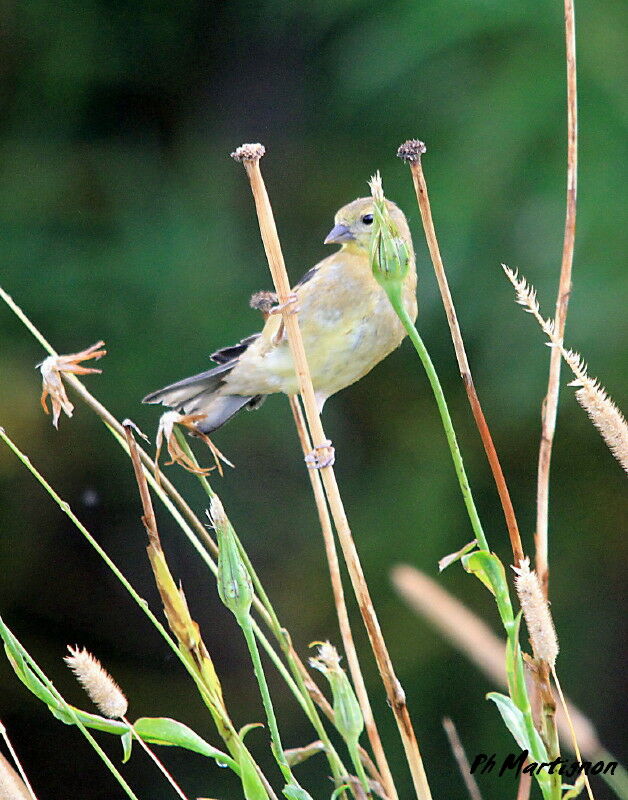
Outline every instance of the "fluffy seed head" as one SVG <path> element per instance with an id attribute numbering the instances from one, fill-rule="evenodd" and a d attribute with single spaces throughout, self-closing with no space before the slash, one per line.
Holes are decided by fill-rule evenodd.
<path id="1" fill-rule="evenodd" d="M 558 641 L 547 601 L 544 596 L 536 572 L 530 570 L 529 557 L 521 560 L 520 567 L 512 567 L 516 574 L 515 585 L 528 630 L 529 636 L 535 657 L 546 662 L 553 668 L 559 651 Z"/>
<path id="2" fill-rule="evenodd" d="M 125 716 L 128 708 L 128 702 L 121 689 L 96 658 L 85 649 L 73 648 L 68 645 L 69 656 L 64 657 L 65 662 L 74 673 L 92 701 L 98 708 L 103 715 L 109 718 L 120 718 Z"/>

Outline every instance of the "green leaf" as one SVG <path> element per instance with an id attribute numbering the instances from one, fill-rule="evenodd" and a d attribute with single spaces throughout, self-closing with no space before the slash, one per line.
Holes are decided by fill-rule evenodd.
<path id="1" fill-rule="evenodd" d="M 208 743 L 192 730 L 182 723 L 170 718 L 152 718 L 144 717 L 137 720 L 133 726 L 137 734 L 144 740 L 153 744 L 179 747 L 213 758 L 222 765 L 228 766 L 239 775 L 239 768 L 236 762 L 228 755 Z"/>
<path id="2" fill-rule="evenodd" d="M 313 800 L 310 794 L 300 786 L 293 784 L 289 784 L 284 787 L 282 791 L 283 795 L 289 800 Z"/>
<path id="3" fill-rule="evenodd" d="M 340 786 L 333 792 L 333 793 L 330 800 L 336 800 L 340 797 L 342 793 L 350 789 L 350 788 L 349 784 L 344 784 Z"/>
<path id="4" fill-rule="evenodd" d="M 505 723 L 521 750 L 527 750 L 532 760 L 538 763 L 549 761 L 545 746 L 537 730 L 532 727 L 532 741 L 530 738 L 524 715 L 510 698 L 502 694 L 494 692 L 488 694 L 487 699 L 494 701 Z M 549 800 L 553 797 L 551 777 L 547 772 L 533 773 L 546 799 Z"/>
<path id="5" fill-rule="evenodd" d="M 456 552 L 449 554 L 440 559 L 438 563 L 439 572 L 441 572 L 453 563 L 459 560 L 477 546 L 477 539 L 473 539 Z"/>
<path id="6" fill-rule="evenodd" d="M 241 781 L 246 800 L 269 800 L 266 790 L 262 783 L 255 767 L 248 753 L 243 748 L 239 763 Z"/>
<path id="7" fill-rule="evenodd" d="M 528 733 L 526 729 L 524 718 L 522 713 L 510 698 L 500 693 L 492 692 L 487 695 L 487 699 L 491 700 L 496 704 L 501 715 L 508 729 L 512 734 L 520 749 L 532 752 L 532 747 L 528 737 Z"/>
<path id="8" fill-rule="evenodd" d="M 265 726 L 261 723 L 248 723 L 241 728 L 238 733 L 239 738 L 243 741 L 246 735 L 252 730 L 256 728 L 262 728 Z"/>
<path id="9" fill-rule="evenodd" d="M 478 550 L 462 557 L 461 562 L 466 571 L 477 576 L 495 597 L 502 621 L 507 631 L 513 622 L 513 613 L 504 566 L 496 555 L 484 550 Z"/>
<path id="10" fill-rule="evenodd" d="M 132 743 L 133 737 L 131 731 L 129 730 L 122 735 L 121 740 L 123 748 L 123 763 L 127 763 L 131 756 L 132 747 Z"/>

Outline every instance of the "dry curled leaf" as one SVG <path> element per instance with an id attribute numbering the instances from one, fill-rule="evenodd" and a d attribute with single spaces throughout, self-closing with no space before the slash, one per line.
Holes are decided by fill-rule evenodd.
<path id="1" fill-rule="evenodd" d="M 158 463 L 164 439 L 171 459 L 167 465 L 176 463 L 195 474 L 206 475 L 214 469 L 218 469 L 219 475 L 223 475 L 221 461 L 232 467 L 234 466 L 213 443 L 207 435 L 198 430 L 196 423 L 205 418 L 205 414 L 182 415 L 175 411 L 168 411 L 161 416 L 156 439 L 156 451 L 155 464 L 157 476 L 159 472 Z M 198 466 L 182 448 L 174 432 L 175 424 L 181 425 L 203 440 L 209 448 L 215 461 L 215 466 L 205 468 Z"/>
<path id="2" fill-rule="evenodd" d="M 47 397 L 51 398 L 53 424 L 57 429 L 60 415 L 62 411 L 70 418 L 74 408 L 67 396 L 62 378 L 62 373 L 85 374 L 102 373 L 100 369 L 81 366 L 82 361 L 101 358 L 107 351 L 103 349 L 104 341 L 100 341 L 80 352 L 66 355 L 49 356 L 38 366 L 42 376 L 42 385 L 41 404 L 46 414 L 50 413 L 47 404 Z"/>

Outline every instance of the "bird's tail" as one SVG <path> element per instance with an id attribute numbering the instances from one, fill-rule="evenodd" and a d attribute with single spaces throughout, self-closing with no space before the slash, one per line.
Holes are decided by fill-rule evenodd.
<path id="1" fill-rule="evenodd" d="M 248 396 L 224 394 L 220 392 L 225 377 L 238 361 L 234 360 L 170 385 L 148 395 L 143 399 L 143 403 L 160 403 L 186 415 L 205 414 L 204 419 L 199 420 L 196 425 L 200 432 L 208 434 L 220 427 L 242 408 L 257 408 L 263 400 L 263 396 Z"/>

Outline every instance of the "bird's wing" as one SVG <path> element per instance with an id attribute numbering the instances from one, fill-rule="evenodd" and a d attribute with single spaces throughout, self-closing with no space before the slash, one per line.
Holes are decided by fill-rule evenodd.
<path id="1" fill-rule="evenodd" d="M 218 350 L 211 354 L 210 358 L 215 362 L 219 364 L 224 364 L 235 359 L 240 357 L 253 342 L 261 335 L 257 333 L 243 339 L 237 344 L 218 349 Z"/>

